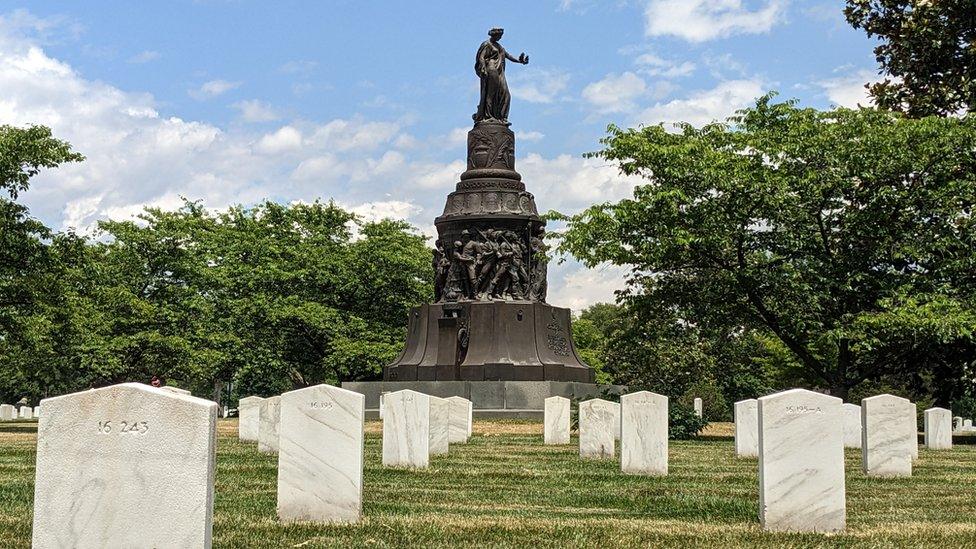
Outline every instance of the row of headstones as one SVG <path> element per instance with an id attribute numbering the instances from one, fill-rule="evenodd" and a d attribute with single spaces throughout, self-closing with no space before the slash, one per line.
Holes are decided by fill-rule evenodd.
<path id="1" fill-rule="evenodd" d="M 735 445 L 738 456 L 754 455 L 759 457 L 760 515 L 764 529 L 799 531 L 841 531 L 846 526 L 846 507 L 844 447 L 862 448 L 862 468 L 866 475 L 880 477 L 911 476 L 913 460 L 918 458 L 917 407 L 907 399 L 885 394 L 864 399 L 860 406 L 843 403 L 841 399 L 801 389 L 795 389 L 753 400 L 741 401 L 735 405 Z M 932 408 L 924 412 L 925 444 L 932 449 L 951 449 L 951 411 L 940 408 Z"/>
<path id="2" fill-rule="evenodd" d="M 38 424 L 33 533 L 34 547 L 211 547 L 217 403 L 190 395 L 136 383 L 128 383 L 42 400 L 44 413 Z M 365 396 L 329 385 L 318 385 L 266 399 L 251 397 L 241 400 L 241 439 L 258 441 L 263 452 L 278 452 L 278 516 L 285 521 L 347 522 L 360 520 L 362 505 Z M 437 432 L 448 434 L 444 401 L 417 393 L 401 400 L 431 403 L 426 416 Z M 470 435 L 470 402 L 467 425 L 462 442 Z"/>
<path id="3" fill-rule="evenodd" d="M 259 452 L 278 454 L 278 514 L 280 519 L 326 522 L 354 522 L 361 519 L 365 404 L 364 395 L 327 385 L 321 385 L 266 398 L 252 396 L 239 399 L 239 440 L 257 442 Z M 461 397 L 441 398 L 408 390 L 384 394 L 381 399 L 383 414 L 383 465 L 395 467 L 423 468 L 428 466 L 431 455 L 447 454 L 451 444 L 466 444 L 472 433 L 472 402 Z"/>
<path id="4" fill-rule="evenodd" d="M 953 431 L 957 433 L 976 433 L 976 427 L 974 427 L 972 419 L 965 419 L 961 417 L 957 416 L 952 418 L 953 424 Z"/>
<path id="5" fill-rule="evenodd" d="M 842 431 L 844 447 L 862 449 L 862 468 L 868 476 L 911 476 L 911 459 L 918 459 L 917 416 L 917 406 L 906 399 L 886 394 L 863 399 L 861 406 L 845 402 L 842 406 L 842 424 L 834 427 Z M 741 457 L 755 457 L 759 455 L 759 431 L 758 400 L 748 399 L 734 403 L 735 436 L 735 454 Z M 927 448 L 935 450 L 952 449 L 952 416 L 950 410 L 934 407 L 923 412 L 924 443 Z"/>
<path id="6" fill-rule="evenodd" d="M 580 403 L 578 408 L 579 454 L 581 458 L 596 459 L 611 459 L 615 457 L 616 441 L 620 441 L 620 469 L 625 474 L 666 475 L 668 471 L 668 397 L 647 391 L 642 391 L 622 395 L 619 403 L 598 399 L 591 399 Z M 571 401 L 566 397 L 554 396 L 544 400 L 544 423 L 543 442 L 548 445 L 569 444 L 571 431 Z"/>
<path id="7" fill-rule="evenodd" d="M 6 404 L 0 404 L 0 421 L 10 421 L 20 419 L 36 419 L 40 417 L 40 406 L 31 407 L 29 406 L 22 406 L 18 408 L 12 405 Z"/>

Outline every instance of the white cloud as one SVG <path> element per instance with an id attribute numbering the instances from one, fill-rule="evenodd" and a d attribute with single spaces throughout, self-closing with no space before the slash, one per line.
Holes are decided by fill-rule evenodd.
<path id="1" fill-rule="evenodd" d="M 646 93 L 647 85 L 641 77 L 629 71 L 619 75 L 610 73 L 601 80 L 587 85 L 582 92 L 582 97 L 588 102 L 600 113 L 628 112 L 636 108 L 635 101 Z"/>
<path id="2" fill-rule="evenodd" d="M 302 145 L 302 135 L 299 130 L 289 125 L 280 128 L 274 132 L 262 136 L 254 148 L 259 152 L 272 155 L 279 154 L 300 149 Z"/>
<path id="3" fill-rule="evenodd" d="M 743 79 L 721 82 L 714 89 L 697 91 L 685 98 L 677 99 L 664 103 L 658 103 L 642 111 L 637 118 L 637 122 L 647 124 L 686 122 L 699 126 L 715 121 L 723 121 L 737 110 L 746 106 L 765 93 L 761 82 L 753 79 Z"/>
<path id="4" fill-rule="evenodd" d="M 650 76 L 658 76 L 666 78 L 671 78 L 684 77 L 693 74 L 696 69 L 696 64 L 690 61 L 678 62 L 664 59 L 650 52 L 639 55 L 635 60 L 635 64 L 641 67 L 641 72 Z"/>
<path id="5" fill-rule="evenodd" d="M 570 77 L 568 73 L 554 69 L 543 69 L 531 67 L 523 67 L 519 66 L 517 71 L 511 69 L 507 70 L 512 97 L 534 103 L 540 103 L 545 104 L 554 102 L 567 87 Z"/>
<path id="6" fill-rule="evenodd" d="M 410 218 L 420 213 L 423 209 L 412 202 L 399 200 L 387 200 L 383 201 L 373 201 L 354 206 L 348 207 L 351 212 L 362 217 L 365 221 L 377 221 L 385 219 L 393 219 L 397 220 Z"/>
<path id="7" fill-rule="evenodd" d="M 189 94 L 196 99 L 201 100 L 216 97 L 237 88 L 242 84 L 239 82 L 233 82 L 220 79 L 204 82 L 199 88 L 189 91 Z"/>
<path id="8" fill-rule="evenodd" d="M 861 69 L 817 82 L 818 86 L 822 89 L 824 94 L 833 105 L 851 108 L 855 108 L 859 106 L 873 106 L 873 100 L 869 95 L 865 84 L 879 81 L 880 77 L 875 71 L 867 69 Z"/>
<path id="9" fill-rule="evenodd" d="M 160 58 L 160 52 L 150 50 L 146 50 L 134 55 L 128 59 L 128 63 L 133 64 L 142 64 L 147 63 Z"/>
<path id="10" fill-rule="evenodd" d="M 567 307 L 578 312 L 596 303 L 612 303 L 616 302 L 615 291 L 624 289 L 626 277 L 629 271 L 628 267 L 623 267 L 611 265 L 601 265 L 589 270 L 575 261 L 569 261 L 565 264 L 556 266 L 550 265 L 550 278 L 556 277 L 561 282 L 555 286 L 550 285 L 547 301 L 558 306 Z"/>
<path id="11" fill-rule="evenodd" d="M 535 142 L 540 141 L 546 136 L 542 133 L 537 131 L 522 131 L 518 133 L 518 140 L 525 142 Z"/>
<path id="12" fill-rule="evenodd" d="M 388 143 L 398 135 L 401 125 L 395 122 L 365 122 L 361 120 L 353 120 L 337 119 L 317 128 L 310 138 L 310 142 L 318 146 L 332 148 L 341 151 L 360 149 L 374 149 L 380 145 Z"/>
<path id="13" fill-rule="evenodd" d="M 280 117 L 276 111 L 268 104 L 259 100 L 255 99 L 253 100 L 246 100 L 235 103 L 232 106 L 240 111 L 242 120 L 246 122 L 258 123 L 278 120 Z"/>
<path id="14" fill-rule="evenodd" d="M 317 61 L 305 60 L 294 60 L 286 63 L 279 68 L 280 72 L 287 74 L 301 74 L 306 75 L 314 72 L 318 65 Z"/>
<path id="15" fill-rule="evenodd" d="M 650 0 L 645 10 L 646 27 L 645 34 L 650 37 L 665 36 L 675 36 L 691 42 L 700 42 L 742 34 L 756 34 L 768 32 L 775 24 L 783 20 L 786 6 L 788 0 L 765 0 L 753 3 L 758 4 L 753 10 L 741 0 Z"/>

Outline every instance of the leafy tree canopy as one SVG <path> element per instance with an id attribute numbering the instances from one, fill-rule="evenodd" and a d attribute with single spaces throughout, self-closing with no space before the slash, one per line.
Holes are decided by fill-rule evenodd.
<path id="1" fill-rule="evenodd" d="M 825 388 L 844 398 L 857 383 L 897 372 L 911 373 L 912 383 L 947 401 L 963 389 L 960 381 L 976 359 L 974 312 L 976 299 L 976 221 L 972 216 L 976 195 L 976 117 L 911 119 L 874 109 L 820 111 L 799 108 L 792 102 L 775 102 L 768 95 L 726 122 L 696 128 L 684 123 L 675 134 L 658 125 L 626 130 L 611 126 L 598 157 L 618 163 L 623 173 L 644 175 L 646 183 L 634 189 L 634 198 L 594 206 L 570 218 L 559 247 L 590 265 L 608 262 L 632 267 L 623 300 L 638 318 L 635 330 L 672 330 L 691 341 L 722 341 L 753 332 L 757 343 L 774 339 L 797 364 L 793 383 Z"/>
<path id="2" fill-rule="evenodd" d="M 912 116 L 945 115 L 959 112 L 976 110 L 976 8 L 971 0 L 848 0 L 844 13 L 849 23 L 866 31 L 869 36 L 878 38 L 880 42 L 874 51 L 882 72 L 891 77 L 867 87 L 879 106 L 904 112 Z"/>

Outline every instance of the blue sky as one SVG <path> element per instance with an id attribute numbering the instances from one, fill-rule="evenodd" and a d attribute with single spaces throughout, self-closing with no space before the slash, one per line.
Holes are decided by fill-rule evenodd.
<path id="1" fill-rule="evenodd" d="M 274 2 L 200 0 L 157 3 L 109 1 L 4 3 L 0 11 L 0 124 L 45 123 L 89 157 L 86 163 L 43 174 L 24 198 L 35 215 L 54 227 L 90 231 L 97 219 L 131 217 L 145 205 L 176 207 L 182 195 L 215 208 L 270 199 L 284 202 L 332 198 L 366 217 L 403 217 L 428 234 L 463 166 L 464 137 L 478 99 L 473 54 L 491 26 L 504 26 L 506 48 L 531 55 L 529 66 L 508 65 L 514 99 L 510 118 L 518 135 L 518 167 L 541 208 L 575 212 L 591 203 L 627 197 L 636 181 L 619 177 L 613 167 L 580 155 L 596 149 L 607 124 L 636 125 L 684 120 L 697 124 L 723 118 L 770 89 L 814 107 L 866 104 L 863 83 L 877 78 L 871 41 L 843 21 L 843 2 L 804 0 L 463 1 L 389 2 L 346 1 Z M 623 279 L 619 268 L 587 270 L 570 261 L 551 270 L 552 303 L 578 308 L 610 298 Z"/>

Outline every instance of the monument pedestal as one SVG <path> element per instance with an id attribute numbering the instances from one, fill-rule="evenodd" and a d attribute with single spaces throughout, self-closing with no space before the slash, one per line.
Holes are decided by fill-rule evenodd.
<path id="1" fill-rule="evenodd" d="M 542 419 L 545 399 L 551 396 L 561 396 L 572 399 L 582 400 L 599 397 L 606 391 L 623 394 L 627 387 L 616 385 L 599 385 L 592 383 L 537 381 L 382 381 L 378 382 L 343 382 L 342 388 L 366 395 L 367 418 L 378 418 L 380 394 L 407 389 L 443 398 L 458 396 L 472 400 L 474 416 L 482 418 Z"/>
<path id="2" fill-rule="evenodd" d="M 384 381 L 551 381 L 594 383 L 594 371 L 582 362 L 575 349 L 570 332 L 570 310 L 535 301 L 472 301 L 464 302 L 425 304 L 412 310 L 409 318 L 407 342 L 401 355 L 384 370 Z"/>

